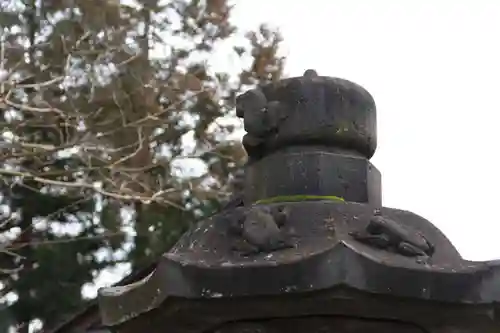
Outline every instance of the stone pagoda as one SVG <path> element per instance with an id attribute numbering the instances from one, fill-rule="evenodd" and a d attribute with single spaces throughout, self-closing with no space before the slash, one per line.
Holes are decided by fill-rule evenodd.
<path id="1" fill-rule="evenodd" d="M 314 70 L 308 70 L 301 76 L 258 87 L 243 94 L 237 99 L 237 114 L 244 119 L 246 134 L 242 141 L 250 159 L 245 167 L 243 192 L 222 212 L 201 222 L 186 233 L 170 251 L 164 254 L 154 271 L 141 281 L 129 285 L 102 289 L 99 298 L 102 320 L 113 332 L 126 333 L 252 333 L 287 333 L 291 332 L 322 333 L 400 332 L 405 333 L 465 333 L 500 332 L 500 262 L 475 262 L 464 260 L 446 237 L 427 220 L 413 213 L 382 206 L 380 173 L 369 161 L 377 147 L 375 101 L 364 88 L 347 80 L 318 76 Z"/>

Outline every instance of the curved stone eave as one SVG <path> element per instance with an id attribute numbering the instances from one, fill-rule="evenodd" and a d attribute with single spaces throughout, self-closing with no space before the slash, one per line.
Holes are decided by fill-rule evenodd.
<path id="1" fill-rule="evenodd" d="M 268 296 L 286 293 L 303 293 L 329 289 L 344 286 L 367 293 L 397 295 L 423 300 L 464 304 L 485 304 L 500 303 L 500 266 L 498 262 L 470 263 L 460 267 L 418 267 L 411 268 L 385 264 L 376 254 L 363 251 L 358 247 L 340 242 L 325 252 L 290 264 L 289 270 L 316 269 L 318 278 L 303 282 L 296 288 L 287 281 L 280 286 L 275 285 L 271 288 L 255 283 L 252 290 L 239 288 L 236 282 L 247 277 L 251 281 L 258 281 L 255 274 L 271 280 L 282 272 L 283 268 L 271 265 L 238 267 L 236 270 L 230 267 L 194 265 L 184 264 L 179 256 L 164 256 L 155 270 L 146 278 L 129 286 L 105 288 L 100 290 L 99 299 L 103 323 L 109 326 L 116 326 L 160 306 L 169 297 L 189 299 L 206 299 L 237 298 L 251 295 Z M 217 280 L 224 289 L 218 290 L 213 281 Z M 335 265 L 335 272 L 329 268 Z M 227 278 L 229 271 L 231 279 Z"/>
<path id="2" fill-rule="evenodd" d="M 134 318 L 157 307 L 168 297 L 163 286 L 164 282 L 161 276 L 160 271 L 157 267 L 146 277 L 136 282 L 123 286 L 117 286 L 105 288 L 101 288 L 98 292 L 99 305 L 102 321 L 104 325 L 115 326 Z"/>

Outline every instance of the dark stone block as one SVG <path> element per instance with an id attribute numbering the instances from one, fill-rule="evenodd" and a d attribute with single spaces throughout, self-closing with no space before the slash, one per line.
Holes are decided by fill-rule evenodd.
<path id="1" fill-rule="evenodd" d="M 336 196 L 350 202 L 367 203 L 374 207 L 381 207 L 382 203 L 381 196 L 381 177 L 379 172 L 367 159 L 353 153 L 323 149 L 316 147 L 307 147 L 300 149 L 286 149 L 265 157 L 249 166 L 246 171 L 246 177 L 245 200 L 248 205 L 260 200 L 274 197 L 299 195 L 310 196 Z"/>
<path id="2" fill-rule="evenodd" d="M 386 333 L 425 333 L 425 330 L 418 326 L 386 320 L 376 320 L 336 317 L 317 317 L 312 317 L 285 319 L 272 319 L 260 322 L 246 321 L 226 324 L 219 328 L 214 329 L 209 333 L 288 333 L 293 332 L 316 333 L 334 333 L 338 332 L 353 333 L 381 332 Z"/>

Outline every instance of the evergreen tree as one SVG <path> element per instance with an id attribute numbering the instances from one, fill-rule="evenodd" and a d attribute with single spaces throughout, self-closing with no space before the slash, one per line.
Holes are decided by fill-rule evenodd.
<path id="1" fill-rule="evenodd" d="M 246 43 L 231 40 L 238 33 L 230 21 L 231 7 L 226 0 L 139 0 L 135 1 L 101 0 L 2 0 L 0 18 L 2 37 L 0 110 L 3 124 L 2 167 L 2 202 L 6 208 L 5 223 L 1 223 L 6 251 L 0 255 L 3 290 L 13 323 L 20 332 L 27 332 L 30 323 L 37 319 L 49 326 L 85 303 L 81 293 L 83 285 L 92 282 L 101 270 L 119 263 L 129 263 L 132 269 L 140 268 L 166 250 L 191 223 L 214 212 L 228 195 L 230 175 L 245 162 L 245 153 L 239 142 L 229 138 L 240 126 L 234 119 L 234 100 L 237 93 L 256 84 L 279 80 L 284 62 L 277 54 L 281 39 L 276 32 L 264 26 L 258 31 L 248 34 Z M 240 73 L 217 72 L 209 62 L 222 44 L 234 43 L 231 52 L 218 52 L 219 56 L 234 56 L 243 64 Z M 197 165 L 197 175 L 189 176 L 186 167 L 188 163 Z"/>

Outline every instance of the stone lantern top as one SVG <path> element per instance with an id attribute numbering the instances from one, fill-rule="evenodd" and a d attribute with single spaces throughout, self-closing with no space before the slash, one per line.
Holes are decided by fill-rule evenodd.
<path id="1" fill-rule="evenodd" d="M 102 289 L 100 293 L 100 305 L 103 322 L 118 333 L 173 331 L 179 333 L 306 332 L 333 332 L 478 333 L 499 331 L 500 262 L 475 262 L 464 260 L 448 239 L 427 220 L 413 213 L 382 206 L 380 173 L 369 161 L 376 149 L 376 117 L 374 99 L 362 87 L 345 80 L 319 76 L 309 69 L 302 77 L 288 79 L 251 90 L 237 99 L 237 115 L 243 117 L 247 135 L 242 140 L 250 158 L 244 172 L 242 198 L 235 205 L 199 223 L 181 237 L 178 243 L 159 260 L 156 270 L 144 279 L 127 286 Z"/>
<path id="2" fill-rule="evenodd" d="M 368 159 L 372 157 L 376 149 L 377 142 L 376 123 L 376 110 L 375 103 L 371 95 L 361 86 L 346 80 L 320 76 L 313 70 L 307 70 L 302 77 L 298 77 L 282 80 L 275 84 L 268 84 L 246 92 L 237 98 L 237 113 L 238 117 L 244 118 L 244 124 L 247 134 L 243 140 L 244 145 L 251 161 L 257 160 L 277 150 L 295 146 L 321 146 L 327 150 L 344 150 L 364 157 Z"/>
<path id="3" fill-rule="evenodd" d="M 248 91 L 237 98 L 237 115 L 244 118 L 244 125 L 247 132 L 242 141 L 250 158 L 246 170 L 245 205 L 257 202 L 268 202 L 285 198 L 336 199 L 381 206 L 381 184 L 380 173 L 368 160 L 375 152 L 377 140 L 376 125 L 376 107 L 372 96 L 361 86 L 343 79 L 318 76 L 314 70 L 307 70 L 303 76 L 283 80 L 275 84 L 269 84 Z"/>

